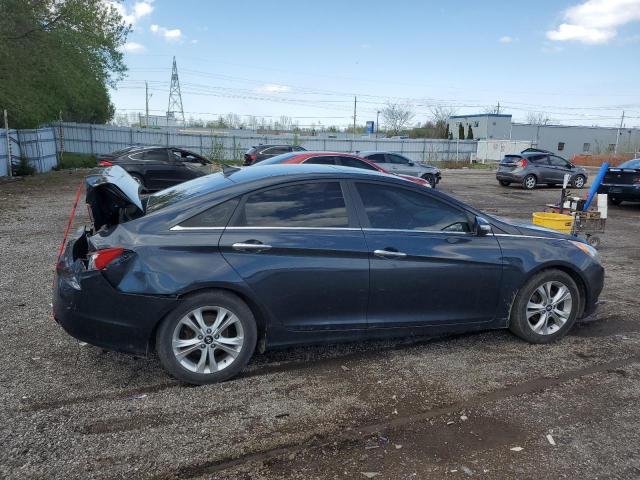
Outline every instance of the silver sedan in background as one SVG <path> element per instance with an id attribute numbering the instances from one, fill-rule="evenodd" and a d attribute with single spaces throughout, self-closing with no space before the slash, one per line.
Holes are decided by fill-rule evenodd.
<path id="1" fill-rule="evenodd" d="M 396 174 L 408 175 L 422 178 L 429 182 L 434 189 L 441 179 L 441 173 L 438 168 L 422 163 L 414 161 L 400 154 L 394 152 L 368 151 L 358 152 L 357 155 L 377 164 L 382 168 L 389 172 Z"/>

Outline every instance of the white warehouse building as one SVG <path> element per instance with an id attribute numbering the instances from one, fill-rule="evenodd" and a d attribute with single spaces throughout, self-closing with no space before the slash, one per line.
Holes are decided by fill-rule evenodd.
<path id="1" fill-rule="evenodd" d="M 539 148 L 551 151 L 569 159 L 575 155 L 582 154 L 597 154 L 612 153 L 616 148 L 617 139 L 617 153 L 631 153 L 640 152 L 640 128 L 590 127 L 584 126 L 543 125 L 512 123 L 512 115 L 502 114 L 476 114 L 472 115 L 456 115 L 449 118 L 449 129 L 454 139 L 458 138 L 459 126 L 462 125 L 466 136 L 470 125 L 472 128 L 474 139 L 481 140 L 511 140 L 528 141 Z"/>

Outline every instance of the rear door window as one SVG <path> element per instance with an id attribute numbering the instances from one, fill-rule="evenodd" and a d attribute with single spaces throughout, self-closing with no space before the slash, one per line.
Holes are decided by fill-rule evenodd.
<path id="1" fill-rule="evenodd" d="M 558 167 L 568 168 L 568 164 L 566 160 L 560 157 L 553 155 L 552 154 L 549 158 L 550 165 Z"/>
<path id="2" fill-rule="evenodd" d="M 317 157 L 311 157 L 307 159 L 303 162 L 301 163 L 307 164 L 311 164 L 332 165 L 336 165 L 336 157 L 334 156 L 319 156 Z"/>
<path id="3" fill-rule="evenodd" d="M 225 227 L 239 202 L 239 198 L 234 198 L 206 210 L 188 219 L 180 224 L 180 227 L 191 228 L 220 228 Z"/>
<path id="4" fill-rule="evenodd" d="M 376 163 L 386 163 L 385 155 L 381 153 L 379 154 L 373 154 L 368 156 L 367 159 Z"/>
<path id="5" fill-rule="evenodd" d="M 407 165 L 409 162 L 409 160 L 399 155 L 391 154 L 387 154 L 387 162 L 390 163 L 396 164 Z"/>
<path id="6" fill-rule="evenodd" d="M 343 228 L 349 226 L 349 220 L 340 182 L 314 182 L 280 187 L 255 193 L 248 195 L 241 209 L 235 216 L 233 226 L 264 227 L 307 227 Z"/>
<path id="7" fill-rule="evenodd" d="M 377 171 L 377 169 L 363 160 L 358 159 L 351 157 L 341 156 L 337 158 L 339 158 L 340 162 L 343 166 L 368 170 Z"/>
<path id="8" fill-rule="evenodd" d="M 144 159 L 149 160 L 164 161 L 164 162 L 168 161 L 168 155 L 166 149 L 155 149 L 149 150 L 144 152 Z"/>
<path id="9" fill-rule="evenodd" d="M 469 232 L 469 220 L 466 214 L 462 211 L 427 195 L 402 188 L 370 183 L 357 183 L 356 185 L 371 228 L 380 229 L 428 231 Z"/>
<path id="10" fill-rule="evenodd" d="M 528 160 L 534 164 L 537 165 L 541 166 L 548 165 L 548 156 L 544 155 L 534 155 L 529 157 L 528 156 Z"/>

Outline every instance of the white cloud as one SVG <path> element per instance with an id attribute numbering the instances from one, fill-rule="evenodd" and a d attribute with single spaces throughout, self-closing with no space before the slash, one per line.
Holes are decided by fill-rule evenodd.
<path id="1" fill-rule="evenodd" d="M 290 87 L 285 85 L 273 84 L 265 84 L 256 88 L 256 91 L 262 93 L 282 93 L 290 91 Z"/>
<path id="2" fill-rule="evenodd" d="M 499 42 L 505 44 L 509 44 L 514 42 L 514 38 L 513 38 L 510 36 L 502 36 L 501 38 L 500 36 Z"/>
<path id="3" fill-rule="evenodd" d="M 126 24 L 134 25 L 140 18 L 150 15 L 154 9 L 152 4 L 154 0 L 145 0 L 137 1 L 129 11 L 123 4 L 112 0 L 106 0 L 105 4 L 116 9 L 123 19 Z"/>
<path id="4" fill-rule="evenodd" d="M 618 28 L 628 23 L 640 21 L 640 0 L 589 0 L 569 8 L 563 13 L 564 22 L 555 29 L 547 32 L 546 37 L 553 41 L 576 41 L 587 44 L 604 44 L 616 37 Z"/>
<path id="5" fill-rule="evenodd" d="M 141 44 L 136 42 L 127 42 L 121 47 L 121 51 L 128 53 L 140 53 L 145 51 L 145 47 Z"/>
<path id="6" fill-rule="evenodd" d="M 154 33 L 162 36 L 168 41 L 176 41 L 182 39 L 182 33 L 180 29 L 168 29 L 164 27 L 160 26 L 156 24 L 152 24 L 150 27 L 150 31 Z"/>

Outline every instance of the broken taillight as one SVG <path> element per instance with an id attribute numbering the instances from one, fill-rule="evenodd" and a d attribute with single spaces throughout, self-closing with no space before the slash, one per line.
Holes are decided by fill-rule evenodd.
<path id="1" fill-rule="evenodd" d="M 98 163 L 99 166 L 107 167 L 109 166 L 113 166 L 113 163 L 109 161 L 105 160 L 100 160 Z"/>
<path id="2" fill-rule="evenodd" d="M 115 260 L 122 256 L 125 251 L 125 249 L 121 247 L 114 247 L 112 248 L 108 248 L 96 251 L 90 254 L 89 259 L 88 265 L 88 269 L 93 270 L 103 270 L 111 263 Z"/>

